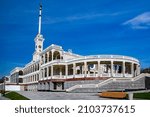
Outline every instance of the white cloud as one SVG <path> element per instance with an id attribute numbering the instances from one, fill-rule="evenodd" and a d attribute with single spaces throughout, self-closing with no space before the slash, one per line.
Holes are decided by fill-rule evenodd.
<path id="1" fill-rule="evenodd" d="M 47 17 L 45 21 L 43 22 L 46 24 L 51 24 L 63 22 L 69 22 L 81 20 L 86 20 L 99 19 L 103 17 L 111 17 L 112 15 L 112 17 L 122 14 L 119 12 L 115 12 L 117 13 L 95 13 L 81 14 L 75 15 L 64 17 L 57 17 L 53 18 L 51 17 Z"/>
<path id="2" fill-rule="evenodd" d="M 124 25 L 128 25 L 129 26 L 133 29 L 146 29 L 150 28 L 150 12 L 146 12 L 144 13 L 139 15 L 134 18 L 127 21 L 122 24 Z"/>

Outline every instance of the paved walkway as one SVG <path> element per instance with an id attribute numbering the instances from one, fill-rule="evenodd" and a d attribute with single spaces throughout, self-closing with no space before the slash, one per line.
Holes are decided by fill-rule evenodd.
<path id="1" fill-rule="evenodd" d="M 2 96 L 1 92 L 0 94 L 0 100 L 11 100 L 7 98 L 3 96 Z"/>
<path id="2" fill-rule="evenodd" d="M 23 91 L 19 91 L 18 93 L 32 100 L 109 100 L 106 98 L 100 98 L 97 93 L 74 93 L 58 92 L 39 92 Z"/>

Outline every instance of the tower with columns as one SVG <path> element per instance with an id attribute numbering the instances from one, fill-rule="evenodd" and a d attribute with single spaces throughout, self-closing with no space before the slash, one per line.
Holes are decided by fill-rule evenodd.
<path id="1" fill-rule="evenodd" d="M 33 54 L 33 61 L 36 61 L 40 59 L 40 55 L 39 55 L 43 50 L 43 45 L 44 39 L 42 34 L 41 33 L 41 27 L 42 13 L 42 4 L 40 4 L 39 15 L 39 22 L 38 33 L 34 40 L 35 42 L 35 52 Z"/>

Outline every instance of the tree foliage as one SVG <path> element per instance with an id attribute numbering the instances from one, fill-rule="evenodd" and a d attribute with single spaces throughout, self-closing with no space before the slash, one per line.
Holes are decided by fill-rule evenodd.
<path id="1" fill-rule="evenodd" d="M 150 66 L 149 68 L 145 68 L 141 69 L 141 73 L 150 73 Z"/>

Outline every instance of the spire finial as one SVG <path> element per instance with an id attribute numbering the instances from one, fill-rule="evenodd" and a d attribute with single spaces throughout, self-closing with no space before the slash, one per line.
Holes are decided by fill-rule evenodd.
<path id="1" fill-rule="evenodd" d="M 41 25 L 42 13 L 42 2 L 40 2 L 39 17 L 39 23 L 38 34 L 41 34 Z"/>

